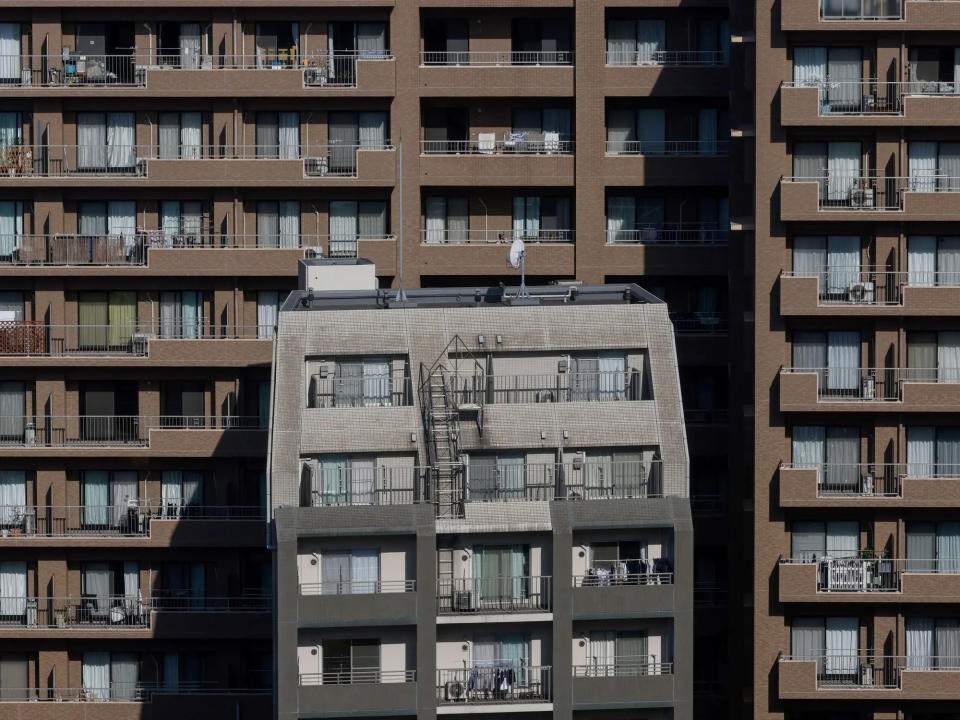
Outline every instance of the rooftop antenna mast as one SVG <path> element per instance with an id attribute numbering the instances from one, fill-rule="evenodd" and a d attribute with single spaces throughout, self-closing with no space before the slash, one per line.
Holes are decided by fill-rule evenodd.
<path id="1" fill-rule="evenodd" d="M 404 223 L 404 193 L 403 188 L 404 184 L 403 167 L 403 146 L 401 137 L 398 141 L 397 153 L 398 173 L 399 228 L 398 233 L 399 256 L 398 259 L 398 287 L 395 300 L 399 303 L 407 303 L 407 297 L 403 287 L 404 282 L 403 269 L 403 258 L 404 250 L 403 245 Z"/>
<path id="2" fill-rule="evenodd" d="M 521 269 L 521 282 L 516 298 L 526 298 L 530 296 L 525 283 L 525 245 L 522 238 L 518 235 L 514 240 L 511 246 L 509 260 L 510 266 Z"/>

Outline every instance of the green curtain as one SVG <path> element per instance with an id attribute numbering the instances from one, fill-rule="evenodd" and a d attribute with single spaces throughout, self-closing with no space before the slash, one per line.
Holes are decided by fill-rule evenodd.
<path id="1" fill-rule="evenodd" d="M 78 296 L 79 349 L 105 349 L 107 344 L 108 306 L 106 293 L 100 292 L 82 292 Z"/>
<path id="2" fill-rule="evenodd" d="M 109 307 L 108 311 L 109 329 L 109 347 L 123 347 L 128 345 L 136 328 L 137 309 L 136 304 L 136 293 L 132 291 L 114 291 L 109 293 Z"/>
<path id="3" fill-rule="evenodd" d="M 321 457 L 319 464 L 319 469 L 324 505 L 344 505 L 348 503 L 349 497 L 347 490 L 349 486 L 348 482 L 347 461 L 345 456 L 331 456 Z"/>

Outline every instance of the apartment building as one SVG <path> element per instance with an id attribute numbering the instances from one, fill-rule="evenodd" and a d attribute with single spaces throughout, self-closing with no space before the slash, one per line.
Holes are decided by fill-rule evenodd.
<path id="1" fill-rule="evenodd" d="M 270 450 L 270 500 L 276 544 L 277 718 L 397 715 L 424 718 L 447 714 L 583 718 L 622 717 L 624 710 L 653 718 L 691 718 L 693 670 L 693 531 L 688 499 L 688 462 L 672 327 L 664 303 L 635 285 L 516 287 L 477 287 L 407 290 L 405 301 L 376 288 L 373 266 L 367 260 L 303 260 L 307 288 L 291 294 L 281 308 L 276 352 Z"/>
<path id="2" fill-rule="evenodd" d="M 960 687 L 957 683 L 958 594 L 956 480 L 958 363 L 956 198 L 958 189 L 955 58 L 960 4 L 904 0 L 794 0 L 757 3 L 757 212 L 755 714 L 756 718 L 901 718 L 908 720 L 955 717 Z"/>
<path id="3" fill-rule="evenodd" d="M 6 505 L 53 517 L 44 506 L 84 506 L 81 479 L 87 471 L 136 471 L 146 517 L 158 518 L 165 472 L 203 472 L 204 516 L 243 540 L 224 540 L 222 570 L 198 516 L 177 516 L 178 534 L 218 578 L 240 577 L 217 595 L 254 595 L 265 588 L 258 572 L 260 536 L 242 529 L 260 511 L 270 342 L 280 301 L 296 286 L 297 261 L 306 256 L 371 258 L 382 286 L 425 287 L 516 284 L 518 274 L 505 265 L 506 248 L 516 236 L 525 239 L 530 282 L 640 283 L 667 301 L 674 322 L 691 454 L 691 496 L 697 532 L 695 697 L 702 717 L 743 712 L 739 678 L 748 664 L 750 615 L 742 607 L 751 565 L 743 503 L 750 466 L 752 333 L 743 331 L 752 303 L 752 4 L 726 0 L 232 0 L 61 0 L 5 0 L 0 20 L 0 361 L 5 393 L 0 415 L 12 417 L 2 467 L 16 473 Z M 212 655 L 241 663 L 217 681 L 236 689 L 252 689 L 261 649 L 245 646 L 255 658 L 225 649 Z M 27 652 L 29 688 L 84 686 L 82 675 L 48 677 L 37 645 Z M 64 596 L 39 570 L 24 596 Z M 60 567 L 76 540 L 43 540 Z M 9 559 L 39 567 L 40 552 L 27 546 Z M 142 682 L 166 674 L 147 659 Z"/>

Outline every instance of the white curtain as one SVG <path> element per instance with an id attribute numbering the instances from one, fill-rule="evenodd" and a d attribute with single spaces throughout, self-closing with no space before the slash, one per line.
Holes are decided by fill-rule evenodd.
<path id="1" fill-rule="evenodd" d="M 357 47 L 358 53 L 362 56 L 381 56 L 385 54 L 386 50 L 386 24 L 373 22 L 361 22 L 357 24 Z"/>
<path id="2" fill-rule="evenodd" d="M 25 614 L 27 593 L 27 574 L 26 561 L 2 561 L 0 565 L 0 615 L 9 616 L 20 616 Z"/>
<path id="3" fill-rule="evenodd" d="M 111 473 L 110 484 L 111 525 L 115 527 L 120 525 L 127 512 L 130 502 L 136 502 L 139 496 L 136 471 L 115 471 Z"/>
<path id="4" fill-rule="evenodd" d="M 858 650 L 859 644 L 858 640 L 859 622 L 857 618 L 835 617 L 827 617 L 825 623 L 825 670 L 827 674 L 842 675 L 852 675 L 857 672 L 859 665 Z"/>
<path id="5" fill-rule="evenodd" d="M 182 471 L 174 470 L 165 470 L 162 474 L 161 481 L 162 509 L 161 511 L 163 516 L 178 516 L 183 503 L 182 490 Z"/>
<path id="6" fill-rule="evenodd" d="M 827 360 L 828 375 L 827 380 L 827 388 L 833 390 L 853 390 L 858 388 L 860 375 L 860 336 L 858 331 L 830 331 L 828 335 Z"/>
<path id="7" fill-rule="evenodd" d="M 82 658 L 82 684 L 90 699 L 99 700 L 108 700 L 110 696 L 110 652 L 94 651 L 92 652 L 84 652 Z"/>
<path id="8" fill-rule="evenodd" d="M 540 223 L 540 198 L 536 196 L 514 196 L 513 203 L 512 218 L 514 237 L 526 240 L 535 240 L 539 237 Z"/>
<path id="9" fill-rule="evenodd" d="M 194 69 L 199 68 L 200 64 L 201 46 L 201 31 L 200 24 L 196 23 L 181 23 L 180 28 L 180 67 L 184 69 Z"/>
<path id="10" fill-rule="evenodd" d="M 626 359 L 624 355 L 615 351 L 601 352 L 598 358 L 598 377 L 599 399 L 603 400 L 616 399 L 624 399 L 626 391 Z"/>
<path id="11" fill-rule="evenodd" d="M 855 558 L 859 552 L 859 524 L 855 521 L 831 521 L 826 523 L 826 554 L 834 558 Z"/>
<path id="12" fill-rule="evenodd" d="M 838 141 L 828 143 L 828 199 L 833 200 L 844 201 L 848 199 L 853 185 L 861 176 L 861 147 L 859 142 Z"/>
<path id="13" fill-rule="evenodd" d="M 596 675 L 602 676 L 611 671 L 615 658 L 615 645 L 616 633 L 612 631 L 592 631 L 589 636 L 588 664 Z"/>
<path id="14" fill-rule="evenodd" d="M 129 249 L 133 246 L 136 232 L 136 205 L 134 201 L 110 201 L 107 205 L 107 234 L 123 237 L 125 247 Z"/>
<path id="15" fill-rule="evenodd" d="M 792 462 L 794 467 L 803 468 L 816 468 L 818 472 L 818 483 L 822 478 L 822 466 L 825 461 L 825 428 L 821 426 L 795 426 L 792 430 Z"/>
<path id="16" fill-rule="evenodd" d="M 940 142 L 939 146 L 938 163 L 938 189 L 953 192 L 960 190 L 960 143 L 954 142 Z"/>
<path id="17" fill-rule="evenodd" d="M 938 373 L 937 378 L 939 382 L 950 383 L 960 383 L 960 332 L 954 331 L 944 331 L 939 333 L 938 338 L 937 355 Z"/>
<path id="18" fill-rule="evenodd" d="M 611 243 L 634 240 L 635 221 L 636 215 L 636 198 L 631 196 L 614 196 L 607 199 L 607 242 Z"/>
<path id="19" fill-rule="evenodd" d="M 445 241 L 446 217 L 446 198 L 437 196 L 430 196 L 426 198 L 425 206 L 426 224 L 425 242 L 430 243 L 441 243 Z"/>
<path id="20" fill-rule="evenodd" d="M 127 612 L 138 612 L 139 608 L 140 587 L 139 566 L 137 561 L 123 561 L 123 576 L 124 602 Z"/>
<path id="21" fill-rule="evenodd" d="M 919 426 L 915 427 L 908 427 L 906 432 L 907 442 L 907 478 L 930 478 L 935 476 L 935 465 L 936 461 L 935 444 L 936 431 L 934 427 Z"/>
<path id="22" fill-rule="evenodd" d="M 163 232 L 163 243 L 165 247 L 172 247 L 174 236 L 179 235 L 181 231 L 181 206 L 179 201 L 161 201 L 161 212 L 160 227 Z"/>
<path id="23" fill-rule="evenodd" d="M 135 130 L 135 123 L 134 112 L 109 112 L 107 116 L 106 138 L 107 142 L 107 168 L 132 168 L 135 164 L 136 149 Z"/>
<path id="24" fill-rule="evenodd" d="M 792 255 L 794 275 L 808 277 L 817 277 L 819 282 L 819 292 L 824 292 L 826 288 L 826 268 L 827 262 L 826 239 L 821 236 L 796 236 L 794 239 Z"/>
<path id="25" fill-rule="evenodd" d="M 26 506 L 26 490 L 25 471 L 19 470 L 0 470 L 0 524 L 11 524 L 19 514 Z"/>
<path id="26" fill-rule="evenodd" d="M 107 165 L 107 133 L 104 115 L 101 113 L 81 112 L 77 114 L 77 159 L 78 169 L 104 169 Z"/>
<path id="27" fill-rule="evenodd" d="M 936 284 L 943 286 L 960 286 L 960 237 L 954 236 L 945 236 L 938 239 L 936 267 L 937 272 Z"/>
<path id="28" fill-rule="evenodd" d="M 0 23 L 0 80 L 12 80 L 19 81 L 21 77 L 21 35 L 19 23 Z"/>
<path id="29" fill-rule="evenodd" d="M 845 294 L 850 286 L 859 280 L 861 267 L 860 242 L 859 236 L 830 236 L 827 241 L 827 292 L 833 294 Z"/>
<path id="30" fill-rule="evenodd" d="M 274 337 L 278 320 L 279 298 L 279 293 L 276 291 L 259 291 L 257 294 L 257 314 L 258 338 L 265 338 L 269 339 Z"/>
<path id="31" fill-rule="evenodd" d="M 637 64 L 656 64 L 662 61 L 660 55 L 665 49 L 665 20 L 637 20 Z"/>
<path id="32" fill-rule="evenodd" d="M 908 240 L 908 284 L 914 286 L 934 286 L 936 279 L 937 238 L 933 236 L 911 236 Z"/>
<path id="33" fill-rule="evenodd" d="M 610 20 L 607 25 L 607 63 L 611 65 L 621 65 L 636 64 L 637 35 L 635 22 L 631 20 Z"/>
<path id="34" fill-rule="evenodd" d="M 179 157 L 180 129 L 179 125 L 180 121 L 180 114 L 176 112 L 160 112 L 158 118 L 158 125 L 159 159 L 175 159 Z"/>
<path id="35" fill-rule="evenodd" d="M 300 118 L 298 112 L 278 112 L 279 159 L 298 159 L 300 156 Z"/>
<path id="36" fill-rule="evenodd" d="M 299 201 L 279 201 L 279 246 L 282 248 L 296 248 L 300 246 L 300 231 L 301 207 Z"/>
<path id="37" fill-rule="evenodd" d="M 935 654 L 934 643 L 934 620 L 930 618 L 906 618 L 905 626 L 906 632 L 906 668 L 913 670 L 933 670 L 933 658 Z"/>
<path id="38" fill-rule="evenodd" d="M 385 147 L 387 142 L 386 135 L 387 115 L 383 112 L 358 112 L 359 134 L 359 147 L 366 148 L 381 149 Z"/>
<path id="39" fill-rule="evenodd" d="M 356 240 L 358 233 L 358 204 L 354 201 L 331 201 L 329 208 L 329 230 L 331 243 L 351 243 Z"/>
<path id="40" fill-rule="evenodd" d="M 375 549 L 354 550 L 351 557 L 352 593 L 372 594 L 378 592 L 379 570 L 379 550 Z"/>
<path id="41" fill-rule="evenodd" d="M 161 338 L 177 338 L 181 337 L 182 316 L 180 298 L 178 293 L 174 291 L 164 291 L 160 293 L 160 323 L 159 334 Z"/>
<path id="42" fill-rule="evenodd" d="M 22 203 L 18 201 L 0 201 L 0 256 L 10 256 L 19 245 L 23 230 L 23 220 Z"/>
<path id="43" fill-rule="evenodd" d="M 202 114 L 199 112 L 183 112 L 180 117 L 180 156 L 185 159 L 198 159 L 202 157 Z"/>
<path id="44" fill-rule="evenodd" d="M 953 574 L 960 573 L 960 522 L 939 522 L 937 529 L 937 547 L 938 573 Z"/>
<path id="45" fill-rule="evenodd" d="M 85 524 L 99 526 L 107 524 L 109 515 L 110 493 L 109 471 L 85 471 L 83 477 L 83 515 Z"/>
<path id="46" fill-rule="evenodd" d="M 910 141 L 908 145 L 908 159 L 909 187 L 910 191 L 931 192 L 936 189 L 937 157 L 937 143 L 926 141 Z"/>
<path id="47" fill-rule="evenodd" d="M 364 406 L 378 406 L 389 405 L 391 401 L 390 388 L 390 361 L 386 358 L 364 358 L 362 369 Z"/>

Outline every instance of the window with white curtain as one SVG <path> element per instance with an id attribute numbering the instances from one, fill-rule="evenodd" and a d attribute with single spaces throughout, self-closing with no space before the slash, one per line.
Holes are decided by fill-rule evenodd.
<path id="1" fill-rule="evenodd" d="M 606 202 L 607 220 L 607 243 L 628 242 L 656 242 L 660 233 L 664 228 L 664 199 L 655 197 L 609 195 Z"/>
<path id="2" fill-rule="evenodd" d="M 960 286 L 960 236 L 909 236 L 908 241 L 908 284 L 916 286 Z"/>
<path id="3" fill-rule="evenodd" d="M 129 170 L 135 166 L 136 158 L 135 116 L 133 112 L 79 112 L 77 116 L 77 170 L 102 171 L 107 169 L 120 170 Z"/>
<path id="4" fill-rule="evenodd" d="M 960 332 L 953 331 L 925 332 L 912 331 L 907 334 L 908 366 L 907 380 L 923 382 L 938 382 L 955 383 L 960 382 Z"/>
<path id="5" fill-rule="evenodd" d="M 0 84 L 19 84 L 21 80 L 21 28 L 19 23 L 0 23 Z"/>
<path id="6" fill-rule="evenodd" d="M 278 321 L 278 316 L 281 292 L 277 291 L 257 291 L 257 320 L 258 332 L 257 337 L 266 339 L 273 338 L 275 334 Z"/>
<path id="7" fill-rule="evenodd" d="M 0 470 L 0 526 L 7 527 L 21 524 L 27 509 L 26 478 L 26 472 L 22 470 Z"/>
<path id="8" fill-rule="evenodd" d="M 27 564 L 23 561 L 1 561 L 0 566 L 0 617 L 11 619 L 22 617 L 26 612 L 27 590 Z"/>
<path id="9" fill-rule="evenodd" d="M 19 201 L 7 200 L 0 200 L 0 259 L 9 259 L 20 246 L 24 232 L 23 203 Z"/>
<path id="10" fill-rule="evenodd" d="M 337 362 L 333 381 L 335 405 L 341 407 L 384 406 L 393 404 L 392 385 L 392 371 L 390 358 L 385 357 L 366 357 L 346 358 Z"/>
<path id="11" fill-rule="evenodd" d="M 0 113 L 0 148 L 10 147 L 19 144 L 23 139 L 23 118 L 20 112 L 5 111 Z M 0 57 L 0 64 L 4 62 L 4 58 Z M 2 43 L 2 38 L 0 38 L 0 43 Z"/>
<path id="12" fill-rule="evenodd" d="M 953 478 L 960 477 L 960 427 L 909 426 L 906 431 L 907 443 L 907 476 L 914 478 Z"/>
<path id="13" fill-rule="evenodd" d="M 835 559 L 854 558 L 858 556 L 860 545 L 859 523 L 855 521 L 795 521 L 791 527 L 791 557 L 806 562 L 812 562 L 820 560 L 827 556 Z"/>
<path id="14" fill-rule="evenodd" d="M 860 486 L 860 439 L 858 427 L 793 426 L 791 434 L 793 468 L 815 468 L 818 472 L 818 487 L 821 494 L 856 492 Z"/>
<path id="15" fill-rule="evenodd" d="M 906 528 L 907 564 L 907 572 L 954 574 L 960 573 L 960 523 L 950 521 L 946 522 L 908 522 Z"/>
<path id="16" fill-rule="evenodd" d="M 666 115 L 664 109 L 654 108 L 611 108 L 607 114 L 607 152 L 614 154 L 625 154 L 660 155 L 666 151 L 665 138 Z"/>
<path id="17" fill-rule="evenodd" d="M 26 402 L 25 383 L 17 381 L 0 381 L 0 443 L 17 444 L 23 442 L 26 417 Z"/>
<path id="18" fill-rule="evenodd" d="M 551 240 L 567 240 L 571 228 L 570 205 L 569 198 L 558 196 L 529 196 L 515 196 L 513 200 L 513 223 L 514 237 L 520 237 L 526 241 Z"/>
<path id="19" fill-rule="evenodd" d="M 908 164 L 910 184 L 908 189 L 919 192 L 948 191 L 954 192 L 960 191 L 960 142 L 910 141 L 908 145 Z"/>
<path id="20" fill-rule="evenodd" d="M 202 291 L 161 291 L 160 296 L 160 321 L 159 334 L 161 338 L 184 339 L 196 339 L 204 337 L 203 296 Z"/>
<path id="21" fill-rule="evenodd" d="M 87 700 L 98 701 L 133 701 L 138 697 L 137 686 L 139 682 L 139 657 L 134 653 L 109 652 L 105 651 L 88 651 L 83 653 L 81 671 L 83 690 Z"/>
<path id="22" fill-rule="evenodd" d="M 907 660 L 906 668 L 912 670 L 960 670 L 960 619 L 943 617 L 938 618 L 922 617 L 909 617 L 905 619 Z"/>
<path id="23" fill-rule="evenodd" d="M 663 61 L 662 55 L 666 48 L 666 21 L 653 19 L 612 19 L 607 22 L 607 64 L 614 65 L 659 64 Z"/>
<path id="24" fill-rule="evenodd" d="M 204 244 L 204 215 L 201 201 L 160 201 L 160 228 L 163 232 L 163 241 L 164 247 L 194 247 Z"/>
<path id="25" fill-rule="evenodd" d="M 426 196 L 424 200 L 425 228 L 424 241 L 428 243 L 464 243 L 469 241 L 470 224 L 469 201 L 467 197 L 459 196 Z"/>
<path id="26" fill-rule="evenodd" d="M 161 500 L 162 504 L 161 513 L 163 517 L 180 517 L 184 515 L 189 515 L 203 504 L 203 472 L 188 470 L 164 470 L 161 477 Z"/>
<path id="27" fill-rule="evenodd" d="M 300 158 L 300 116 L 298 112 L 257 112 L 256 117 L 256 157 L 263 158 L 296 159 Z"/>
<path id="28" fill-rule="evenodd" d="M 164 159 L 197 159 L 203 157 L 202 138 L 202 114 L 198 112 L 160 112 L 158 117 L 159 135 L 159 158 Z"/>
<path id="29" fill-rule="evenodd" d="M 841 395 L 847 395 L 860 390 L 860 335 L 858 331 L 795 331 L 792 335 L 792 360 L 794 369 L 805 372 L 817 372 L 819 376 L 818 386 L 821 393 Z"/>
<path id="30" fill-rule="evenodd" d="M 370 594 L 380 592 L 380 550 L 375 548 L 321 551 L 321 594 Z"/>
<path id="31" fill-rule="evenodd" d="M 793 267 L 795 275 L 819 277 L 819 296 L 821 300 L 850 301 L 851 291 L 859 282 L 861 275 L 861 241 L 859 236 L 830 235 L 832 236 L 798 236 L 794 238 L 793 249 Z"/>
<path id="32" fill-rule="evenodd" d="M 301 201 L 258 201 L 256 207 L 257 247 L 265 247 L 296 248 L 301 246 Z"/>
<path id="33" fill-rule="evenodd" d="M 355 256 L 357 251 L 357 239 L 381 239 L 387 236 L 387 205 L 385 201 L 330 201 L 329 206 L 329 256 Z"/>

